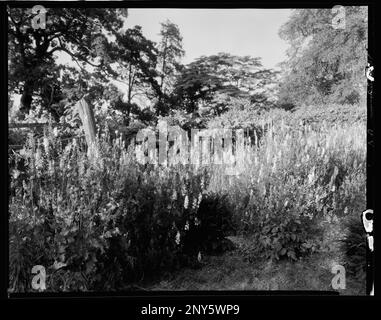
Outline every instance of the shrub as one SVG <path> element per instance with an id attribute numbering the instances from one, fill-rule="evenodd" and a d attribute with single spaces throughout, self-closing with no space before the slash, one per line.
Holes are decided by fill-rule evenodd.
<path id="1" fill-rule="evenodd" d="M 248 145 L 237 157 L 244 161 L 236 161 L 241 174 L 234 178 L 230 184 L 212 182 L 212 188 L 228 193 L 234 214 L 234 219 L 238 225 L 240 231 L 252 239 L 252 247 L 249 251 L 257 256 L 261 255 L 275 259 L 287 257 L 293 260 L 318 250 L 322 247 L 324 234 L 324 224 L 344 218 L 357 209 L 365 206 L 365 182 L 366 132 L 364 123 L 331 125 L 321 123 L 319 127 L 303 125 L 291 128 L 284 122 L 273 122 L 257 147 Z"/>
<path id="2" fill-rule="evenodd" d="M 75 140 L 64 147 L 60 141 L 57 142 L 53 131 L 49 131 L 40 141 L 30 136 L 28 142 L 20 156 L 26 164 L 26 174 L 21 175 L 16 168 L 12 173 L 13 177 L 10 188 L 13 195 L 10 200 L 10 237 L 11 245 L 10 250 L 11 280 L 16 283 L 20 273 L 28 274 L 34 265 L 41 264 L 48 268 L 57 263 L 64 264 L 69 271 L 85 274 L 87 279 L 96 279 L 97 267 L 96 263 L 100 253 L 104 252 L 108 245 L 107 241 L 102 237 L 107 230 L 107 224 L 99 224 L 98 221 L 107 219 L 109 208 L 113 203 L 113 191 L 118 189 L 118 172 L 105 162 L 114 160 L 112 154 L 107 158 L 101 154 L 105 151 L 101 146 L 100 155 L 90 160 L 79 142 Z M 25 255 L 25 259 L 22 264 L 23 270 L 16 267 L 22 257 L 18 252 L 29 251 L 29 247 L 34 249 L 30 254 Z M 67 288 L 72 288 L 72 284 L 68 284 Z M 114 168 L 119 163 L 114 161 Z M 91 280 L 87 289 L 91 287 Z"/>
<path id="3" fill-rule="evenodd" d="M 118 138 L 111 141 L 107 130 L 98 140 L 98 151 L 90 155 L 81 140 L 74 139 L 64 146 L 51 129 L 40 140 L 30 136 L 24 150 L 15 157 L 25 162 L 25 172 L 21 173 L 16 167 L 11 168 L 10 200 L 10 289 L 16 291 L 30 291 L 31 270 L 34 265 L 41 264 L 47 268 L 50 290 L 115 290 L 137 281 L 154 277 L 164 272 L 169 272 L 186 263 L 197 260 L 184 241 L 192 231 L 204 234 L 196 249 L 204 252 L 218 245 L 227 229 L 229 214 L 225 208 L 221 216 L 213 218 L 206 210 L 219 210 L 224 208 L 223 200 L 205 193 L 210 179 L 207 170 L 180 165 L 172 168 L 150 165 L 142 165 L 136 161 L 132 150 L 125 150 L 123 141 Z M 62 266 L 56 271 L 57 264 Z"/>
<path id="4" fill-rule="evenodd" d="M 114 226 L 118 226 L 121 233 L 129 245 L 125 252 L 135 260 L 134 270 L 129 270 L 133 280 L 142 275 L 149 276 L 159 272 L 172 270 L 179 266 L 181 262 L 180 257 L 181 239 L 186 221 L 186 211 L 196 214 L 198 203 L 188 208 L 184 207 L 185 198 L 192 200 L 202 192 L 201 188 L 193 181 L 200 179 L 200 176 L 191 172 L 186 173 L 181 170 L 177 171 L 166 168 L 156 168 L 152 166 L 144 170 L 138 170 L 125 178 L 124 187 L 118 197 L 118 208 L 113 215 L 112 222 Z"/>
<path id="5" fill-rule="evenodd" d="M 341 240 L 341 248 L 345 255 L 345 264 L 346 272 L 353 277 L 359 281 L 364 282 L 366 278 L 366 237 L 364 228 L 361 221 L 359 217 L 355 218 L 351 218 L 346 222 L 347 232 L 345 238 Z"/>
<path id="6" fill-rule="evenodd" d="M 291 130 L 298 129 L 306 124 L 318 129 L 322 126 L 327 125 L 355 125 L 359 124 L 366 125 L 367 111 L 365 105 L 343 105 L 337 104 L 305 106 L 301 106 L 293 108 L 269 108 L 254 104 L 244 100 L 234 99 L 233 102 L 229 107 L 228 111 L 217 117 L 212 118 L 208 122 L 208 128 L 216 127 L 238 129 L 238 128 L 249 129 L 259 128 L 265 124 L 270 123 L 279 123 L 284 122 Z"/>
<path id="7" fill-rule="evenodd" d="M 345 219 L 355 211 L 365 207 L 365 182 L 366 130 L 363 122 L 325 123 L 298 122 L 305 116 L 280 110 L 261 111 L 257 118 L 268 121 L 260 141 L 253 145 L 248 143 L 244 150 L 236 151 L 238 175 L 227 177 L 222 166 L 213 166 L 205 169 L 184 165 L 168 168 L 157 165 L 140 165 L 131 150 L 126 150 L 124 142 L 118 137 L 111 139 L 107 128 L 98 139 L 98 151 L 90 156 L 82 139 L 62 140 L 60 131 L 48 130 L 40 140 L 30 135 L 24 149 L 10 158 L 9 222 L 10 256 L 10 289 L 14 291 L 30 291 L 31 269 L 37 263 L 48 267 L 49 290 L 114 290 L 197 261 L 198 253 L 217 253 L 224 250 L 225 237 L 234 232 L 245 234 L 251 240 L 242 252 L 249 260 L 260 257 L 295 260 L 320 249 L 325 235 L 324 224 Z M 256 126 L 255 120 L 246 118 Z"/>
<path id="8" fill-rule="evenodd" d="M 305 124 L 314 124 L 318 126 L 322 125 L 324 123 L 335 125 L 352 125 L 361 124 L 366 125 L 367 113 L 366 106 L 362 104 L 358 105 L 342 104 L 327 104 L 329 105 L 307 106 L 299 107 L 295 109 L 289 121 L 297 122 L 301 122 Z"/>
<path id="9" fill-rule="evenodd" d="M 185 235 L 184 240 L 184 245 L 183 250 L 191 254 L 196 255 L 200 252 L 207 253 L 221 253 L 231 248 L 230 243 L 226 238 L 226 236 L 233 234 L 235 230 L 232 219 L 232 213 L 228 205 L 228 200 L 226 195 L 223 195 L 208 193 L 202 200 L 198 209 L 195 217 L 190 217 L 189 230 Z"/>

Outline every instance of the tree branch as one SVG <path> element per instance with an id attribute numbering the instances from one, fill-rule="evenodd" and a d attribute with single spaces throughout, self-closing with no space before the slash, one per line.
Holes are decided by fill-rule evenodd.
<path id="1" fill-rule="evenodd" d="M 103 65 L 103 63 L 101 63 L 98 65 L 94 64 L 86 59 L 82 57 L 77 56 L 73 53 L 71 52 L 67 49 L 63 47 L 56 47 L 46 53 L 50 55 L 52 54 L 56 51 L 61 51 L 65 52 L 70 55 L 73 59 L 80 60 L 94 67 L 99 67 Z"/>

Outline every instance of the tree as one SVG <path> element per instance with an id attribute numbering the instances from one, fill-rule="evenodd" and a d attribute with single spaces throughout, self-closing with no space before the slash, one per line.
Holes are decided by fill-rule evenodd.
<path id="1" fill-rule="evenodd" d="M 108 43 L 105 33 L 116 33 L 123 25 L 122 17 L 125 16 L 125 9 L 69 8 L 50 8 L 47 13 L 46 29 L 33 29 L 31 22 L 34 15 L 30 10 L 18 8 L 11 8 L 7 10 L 8 18 L 9 50 L 9 90 L 15 93 L 21 94 L 21 111 L 27 114 L 33 106 L 33 97 L 37 95 L 41 98 L 45 108 L 49 108 L 53 103 L 61 99 L 60 83 L 59 79 L 60 67 L 55 64 L 54 53 L 59 52 L 66 52 L 82 69 L 84 64 L 106 69 L 109 61 L 107 54 Z"/>
<path id="2" fill-rule="evenodd" d="M 124 100 L 122 94 L 113 94 L 112 102 L 115 108 L 123 112 L 125 116 L 125 124 L 129 125 L 131 113 L 138 114 L 140 109 L 133 99 L 139 97 L 149 100 L 161 94 L 160 86 L 157 81 L 157 73 L 156 69 L 158 52 L 153 42 L 143 37 L 141 26 L 136 26 L 128 30 L 123 34 L 116 34 L 116 40 L 111 46 L 109 54 L 114 63 L 110 68 L 110 76 L 115 80 L 123 84 L 126 91 Z M 115 85 L 111 90 L 115 91 Z"/>
<path id="3" fill-rule="evenodd" d="M 169 110 L 166 110 L 167 103 L 166 102 L 174 86 L 175 78 L 181 68 L 180 60 L 184 56 L 185 52 L 182 46 L 182 37 L 179 29 L 177 25 L 168 20 L 161 24 L 161 30 L 160 32 L 161 40 L 158 44 L 158 73 L 160 77 L 160 94 L 156 108 L 158 114 L 164 114 Z"/>
<path id="4" fill-rule="evenodd" d="M 203 109 L 208 113 L 215 115 L 219 115 L 225 111 L 227 107 L 227 100 L 230 98 L 247 98 L 253 102 L 262 103 L 267 103 L 269 97 L 266 94 L 266 87 L 273 85 L 276 72 L 263 68 L 259 58 L 247 56 L 242 57 L 233 55 L 226 53 L 218 53 L 220 54 L 209 56 L 202 56 L 195 61 L 184 67 L 176 83 L 176 87 L 175 94 L 177 98 L 176 103 L 188 112 L 197 112 Z"/>
<path id="5" fill-rule="evenodd" d="M 317 104 L 326 102 L 347 103 L 358 103 L 361 99 L 365 98 L 366 80 L 364 76 L 364 71 L 367 61 L 367 7 L 345 7 L 345 29 L 333 28 L 333 20 L 336 14 L 330 9 L 298 9 L 294 11 L 289 21 L 281 28 L 279 33 L 281 37 L 290 43 L 290 48 L 287 53 L 289 59 L 283 64 L 284 72 L 282 84 L 280 88 L 280 100 L 285 103 L 302 104 Z"/>

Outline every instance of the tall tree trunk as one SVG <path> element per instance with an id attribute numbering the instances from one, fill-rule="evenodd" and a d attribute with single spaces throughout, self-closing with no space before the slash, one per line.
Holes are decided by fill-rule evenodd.
<path id="1" fill-rule="evenodd" d="M 34 90 L 34 85 L 33 81 L 29 80 L 27 80 L 24 85 L 23 90 L 23 92 L 20 101 L 21 105 L 19 110 L 25 114 L 28 114 L 31 108 L 33 92 Z"/>
<path id="2" fill-rule="evenodd" d="M 163 91 L 165 74 L 166 60 L 167 49 L 168 49 L 167 43 L 168 39 L 166 37 L 165 41 L 165 44 L 163 52 L 162 70 L 160 78 L 161 78 L 160 85 L 160 90 L 158 98 L 158 107 L 155 114 L 160 115 L 162 107 L 163 99 L 164 92 Z"/>

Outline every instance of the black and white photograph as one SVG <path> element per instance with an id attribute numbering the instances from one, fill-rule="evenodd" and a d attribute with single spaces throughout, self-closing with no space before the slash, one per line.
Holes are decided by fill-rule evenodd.
<path id="1" fill-rule="evenodd" d="M 127 1 L 114 1 L 111 6 L 82 3 L 29 2 L 7 1 L 6 11 L 8 114 L 8 294 L 62 293 L 175 292 L 313 292 L 349 296 L 375 295 L 371 276 L 374 251 L 373 211 L 368 194 L 372 193 L 367 174 L 371 86 L 374 80 L 374 68 L 368 45 L 370 34 L 368 28 L 369 7 L 365 5 L 334 5 L 321 8 L 267 7 L 234 8 L 154 7 L 138 7 Z M 237 306 L 230 306 L 230 315 L 238 312 Z"/>

